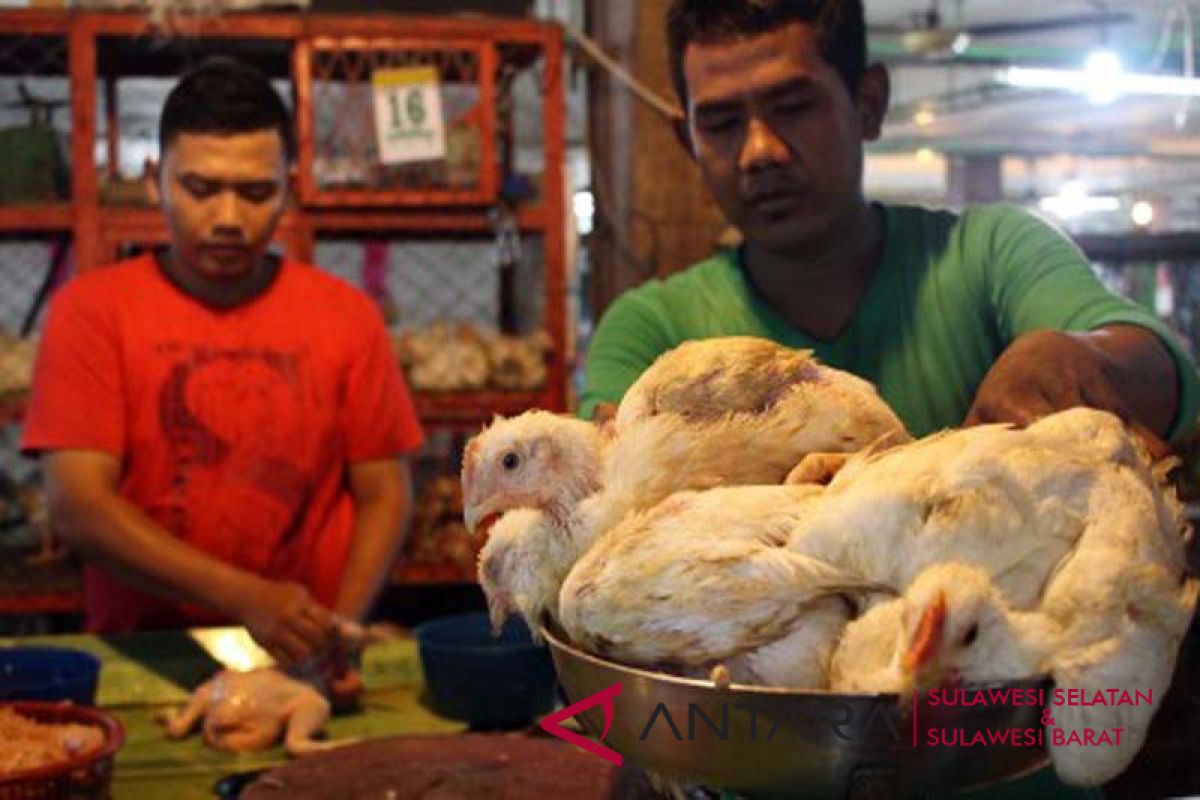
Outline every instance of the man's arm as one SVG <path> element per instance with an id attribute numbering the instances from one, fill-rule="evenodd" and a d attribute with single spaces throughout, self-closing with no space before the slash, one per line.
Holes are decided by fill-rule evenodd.
<path id="1" fill-rule="evenodd" d="M 284 664 L 305 659 L 334 642 L 333 616 L 312 599 L 307 590 L 298 584 L 272 582 L 223 562 L 174 537 L 117 492 L 121 463 L 112 455 L 95 451 L 63 450 L 46 452 L 43 457 L 49 513 L 56 532 L 83 558 L 97 563 L 139 589 L 181 601 L 203 604 L 241 622 L 270 654 Z"/>
<path id="2" fill-rule="evenodd" d="M 1154 331 L 1132 325 L 1109 325 L 1084 334 L 1045 330 L 1028 333 L 1014 341 L 984 377 L 965 424 L 1006 421 L 1024 425 L 1055 411 L 1082 405 L 1110 411 L 1159 438 L 1166 439 L 1178 411 L 1178 375 L 1173 358 Z"/>
<path id="3" fill-rule="evenodd" d="M 579 417 L 603 423 L 610 412 L 601 410 L 602 406 L 616 406 L 628 389 L 658 357 L 678 344 L 669 334 L 660 288 L 653 283 L 626 292 L 615 300 L 602 317 L 591 339 L 586 357 L 584 383 L 580 400 Z"/>
<path id="4" fill-rule="evenodd" d="M 1088 405 L 1116 412 L 1148 434 L 1179 441 L 1190 433 L 1200 407 L 1200 377 L 1174 333 L 1151 311 L 1106 289 L 1080 250 L 1061 232 L 1028 213 L 1002 205 L 971 210 L 963 215 L 970 257 L 963 263 L 982 266 L 982 280 L 996 314 L 997 331 L 1009 344 L 980 384 L 967 421 L 1002 419 L 1018 422 L 1072 405 Z"/>
<path id="5" fill-rule="evenodd" d="M 379 593 L 402 546 L 411 508 L 410 470 L 406 460 L 389 459 L 351 464 L 348 470 L 348 482 L 355 509 L 353 537 L 347 562 L 335 604 L 335 611 L 348 619 L 363 620 Z"/>

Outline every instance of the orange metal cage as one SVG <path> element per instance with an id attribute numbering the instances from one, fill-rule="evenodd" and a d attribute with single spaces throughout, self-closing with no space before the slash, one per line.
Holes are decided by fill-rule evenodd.
<path id="1" fill-rule="evenodd" d="M 562 37 L 556 25 L 529 20 L 474 18 L 417 18 L 380 15 L 338 16 L 299 14 L 239 14 L 184 20 L 182 33 L 211 48 L 255 39 L 280 41 L 289 47 L 300 153 L 297 178 L 298 204 L 286 214 L 277 239 L 288 254 L 303 260 L 313 260 L 319 235 L 334 233 L 401 239 L 413 233 L 478 236 L 492 230 L 489 212 L 498 201 L 502 183 L 511 168 L 512 110 L 506 106 L 506 81 L 516 71 L 533 67 L 539 70 L 542 166 L 536 197 L 515 210 L 521 233 L 537 237 L 542 254 L 540 325 L 553 341 L 546 390 L 532 393 L 479 392 L 417 398 L 425 421 L 468 431 L 493 413 L 514 413 L 532 405 L 558 410 L 566 409 L 567 337 L 566 287 L 565 104 L 562 81 Z M 97 97 L 116 76 L 100 72 L 101 41 L 149 41 L 160 35 L 144 15 L 30 10 L 0 10 L 0 37 L 53 38 L 56 64 L 46 68 L 70 79 L 70 197 L 57 203 L 0 206 L 0 233 L 68 234 L 77 269 L 89 269 L 110 261 L 123 243 L 153 244 L 165 241 L 165 231 L 157 209 L 103 204 L 97 167 L 98 109 L 107 114 L 108 152 L 113 153 L 121 119 L 114 103 L 97 103 Z M 459 161 L 452 176 L 446 164 L 422 164 L 402 169 L 378 170 L 365 181 L 332 180 L 315 168 L 341 148 L 361 163 L 369 159 L 372 145 L 363 118 L 362 92 L 374 67 L 425 64 L 436 67 L 445 84 L 468 96 L 450 120 L 476 157 Z M 330 109 L 331 124 L 324 138 L 316 104 L 339 94 L 359 102 Z"/>

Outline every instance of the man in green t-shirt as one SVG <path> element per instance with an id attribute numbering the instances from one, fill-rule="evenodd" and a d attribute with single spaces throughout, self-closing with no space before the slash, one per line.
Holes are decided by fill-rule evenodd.
<path id="1" fill-rule="evenodd" d="M 916 436 L 957 425 L 993 421 L 1024 423 L 1055 410 L 1082 404 L 1108 409 L 1163 438 L 1177 439 L 1191 428 L 1200 406 L 1200 387 L 1194 367 L 1169 330 L 1152 313 L 1105 290 L 1075 246 L 1053 227 L 1016 208 L 989 205 L 957 214 L 870 203 L 862 195 L 863 143 L 878 138 L 889 99 L 889 77 L 883 65 L 867 65 L 862 2 L 831 0 L 676 0 L 667 13 L 672 74 L 685 112 L 678 131 L 727 217 L 745 236 L 742 248 L 717 255 L 664 281 L 652 281 L 621 296 L 601 319 L 589 349 L 581 415 L 604 417 L 655 357 L 689 339 L 752 334 L 813 351 L 825 362 L 871 380 Z"/>
<path id="2" fill-rule="evenodd" d="M 684 109 L 678 132 L 728 219 L 741 230 L 745 243 L 663 281 L 652 281 L 621 296 L 601 319 L 589 349 L 581 415 L 604 417 L 657 356 L 687 340 L 728 335 L 760 335 L 794 347 L 810 348 L 826 363 L 869 378 L 916 436 L 947 427 L 991 421 L 1027 422 L 1052 411 L 1081 404 L 1111 410 L 1156 436 L 1177 441 L 1194 425 L 1200 403 L 1200 384 L 1194 366 L 1168 329 L 1151 313 L 1105 290 L 1073 243 L 1038 218 L 1014 208 L 988 205 L 957 214 L 870 203 L 862 195 L 863 143 L 879 137 L 891 90 L 884 66 L 868 65 L 861 0 L 676 0 L 667 13 L 672 74 Z M 1031 798 L 1073 796 L 1048 772 L 974 796 Z M 1121 780 L 1135 784 L 1149 773 L 1133 769 Z"/>

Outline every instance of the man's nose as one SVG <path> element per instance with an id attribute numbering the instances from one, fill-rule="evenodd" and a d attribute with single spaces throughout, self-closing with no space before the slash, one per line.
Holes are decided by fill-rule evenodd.
<path id="1" fill-rule="evenodd" d="M 235 191 L 223 191 L 215 198 L 216 206 L 212 228 L 214 238 L 233 239 L 241 239 L 243 235 L 243 227 L 241 215 L 240 201 Z"/>
<path id="2" fill-rule="evenodd" d="M 749 120 L 743 145 L 739 157 L 739 168 L 743 170 L 751 170 L 757 167 L 779 164 L 789 160 L 789 149 L 783 141 L 761 117 L 753 116 Z"/>

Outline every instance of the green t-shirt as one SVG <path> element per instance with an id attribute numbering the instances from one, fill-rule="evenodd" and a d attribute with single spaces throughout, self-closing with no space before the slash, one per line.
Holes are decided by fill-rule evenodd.
<path id="1" fill-rule="evenodd" d="M 625 391 L 658 355 L 688 340 L 730 335 L 762 336 L 792 347 L 811 349 L 824 363 L 868 378 L 917 437 L 961 423 L 986 372 L 1013 339 L 1036 328 L 1084 331 L 1115 323 L 1137 324 L 1155 332 L 1173 354 L 1179 376 L 1179 410 L 1170 435 L 1173 440 L 1190 429 L 1200 408 L 1200 384 L 1194 366 L 1171 331 L 1153 313 L 1106 290 L 1073 243 L 1040 219 L 1015 207 L 996 205 L 971 208 L 961 215 L 906 206 L 884 206 L 885 244 L 883 259 L 852 320 L 835 340 L 817 340 L 786 322 L 757 295 L 742 270 L 738 251 L 723 252 L 663 281 L 653 280 L 622 295 L 603 316 L 589 348 L 580 414 L 590 418 L 598 402 L 619 402 Z"/>

